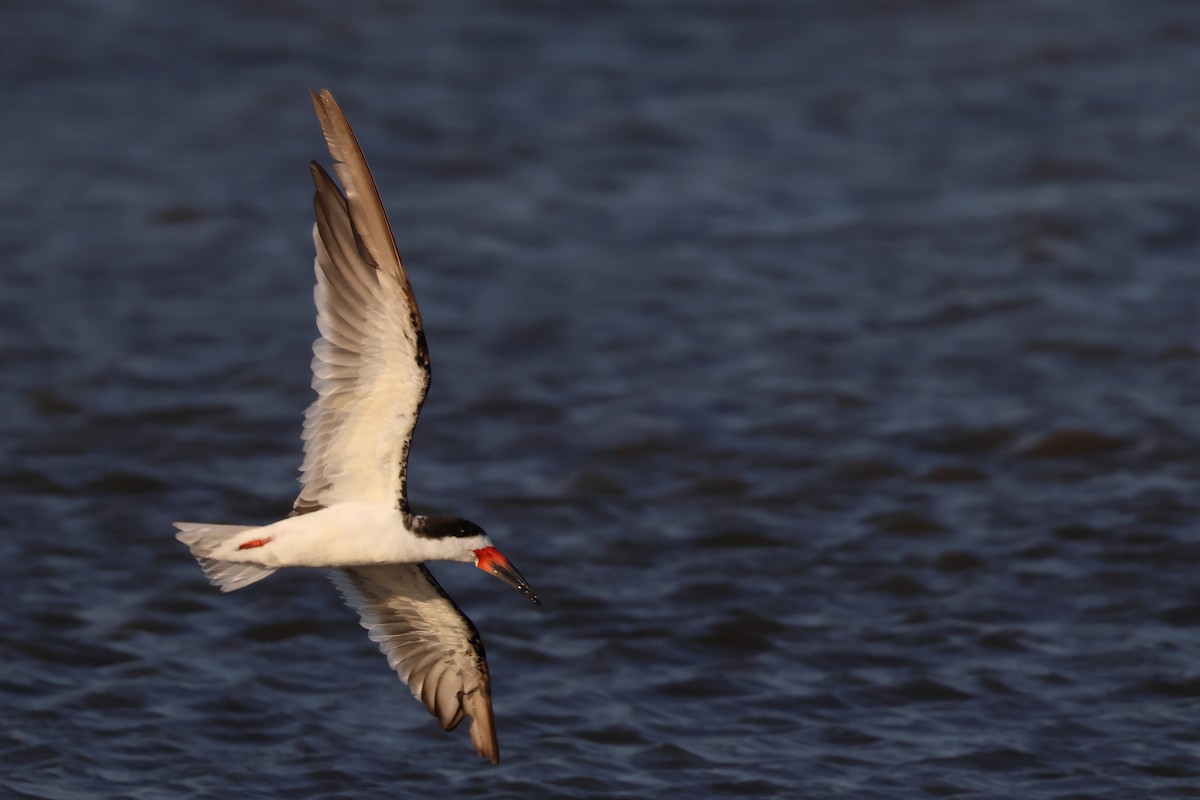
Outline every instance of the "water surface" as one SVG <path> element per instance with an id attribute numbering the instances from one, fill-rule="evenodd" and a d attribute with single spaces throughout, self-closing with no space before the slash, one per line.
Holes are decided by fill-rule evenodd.
<path id="1" fill-rule="evenodd" d="M 0 178 L 1 582 L 8 600 L 0 634 L 0 782 L 7 796 L 27 798 L 708 797 L 1187 797 L 1200 793 L 1200 547 L 1197 543 L 1200 253 L 1200 15 L 1175 2 L 664 3 L 165 4 L 136 1 L 12 3 L 0 38 L 6 81 Z M 293 501 L 312 336 L 309 158 L 326 158 L 305 92 L 324 85 L 337 93 L 371 160 L 426 319 L 435 377 L 412 455 L 411 493 L 421 511 L 455 511 L 484 525 L 544 597 L 543 609 L 459 564 L 437 570 L 488 642 L 503 760 L 496 769 L 474 756 L 463 730 L 449 736 L 410 698 L 319 573 L 284 574 L 227 597 L 212 589 L 171 533 L 172 519 L 270 522 Z"/>

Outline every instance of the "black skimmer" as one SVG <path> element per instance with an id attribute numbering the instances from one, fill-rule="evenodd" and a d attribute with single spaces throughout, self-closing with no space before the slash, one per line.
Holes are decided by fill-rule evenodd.
<path id="1" fill-rule="evenodd" d="M 410 510 L 406 487 L 407 460 L 415 423 L 430 382 L 429 356 L 418 307 L 369 168 L 345 116 L 327 89 L 312 98 L 344 194 L 321 166 L 311 162 L 316 222 L 314 226 L 317 324 L 321 335 L 313 344 L 312 385 L 318 396 L 305 412 L 301 491 L 288 518 L 260 527 L 177 522 L 178 538 L 190 547 L 209 580 L 226 593 L 256 582 L 283 567 L 332 567 L 334 581 L 398 675 L 447 731 L 471 716 L 470 736 L 478 753 L 496 763 L 499 753 L 491 704 L 489 674 L 479 632 L 422 564 L 431 560 L 469 561 L 541 604 L 524 579 L 478 526 L 463 519 L 417 515 Z"/>

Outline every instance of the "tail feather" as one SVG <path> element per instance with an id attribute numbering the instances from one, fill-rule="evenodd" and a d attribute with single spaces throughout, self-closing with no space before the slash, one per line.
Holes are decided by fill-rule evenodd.
<path id="1" fill-rule="evenodd" d="M 228 561 L 212 557 L 212 552 L 229 539 L 255 527 L 251 526 L 221 525 L 201 523 L 175 522 L 175 526 L 179 531 L 175 537 L 188 545 L 209 581 L 223 592 L 230 592 L 258 581 L 271 575 L 277 569 L 250 563 Z"/>

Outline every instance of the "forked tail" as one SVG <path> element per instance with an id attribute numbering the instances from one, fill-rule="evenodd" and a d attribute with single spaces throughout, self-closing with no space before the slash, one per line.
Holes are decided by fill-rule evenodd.
<path id="1" fill-rule="evenodd" d="M 175 527 L 180 531 L 175 535 L 177 539 L 188 545 L 209 581 L 223 592 L 230 592 L 258 581 L 272 574 L 276 569 L 251 563 L 233 562 L 212 557 L 211 553 L 229 539 L 255 527 L 184 522 L 174 522 Z"/>

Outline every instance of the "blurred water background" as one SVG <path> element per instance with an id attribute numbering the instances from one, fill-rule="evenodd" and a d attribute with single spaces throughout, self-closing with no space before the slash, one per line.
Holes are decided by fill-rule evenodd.
<path id="1" fill-rule="evenodd" d="M 682 2 L 207 2 L 11 0 L 3 7 L 0 202 L 0 584 L 5 598 L 0 637 L 0 788 L 11 798 L 734 797 L 861 798 L 1163 798 L 1200 796 L 1200 424 L 1200 6 L 1171 0 Z M 327 159 L 306 92 L 326 85 L 341 100 L 374 169 L 425 316 L 435 375 L 412 455 L 411 492 L 420 511 L 453 511 L 483 524 L 544 597 L 544 609 L 459 564 L 436 570 L 487 641 L 504 759 L 496 769 L 474 755 L 463 731 L 448 735 L 410 698 L 323 576 L 300 571 L 225 597 L 208 586 L 169 526 L 173 519 L 270 522 L 293 501 L 313 328 L 310 158 Z"/>

